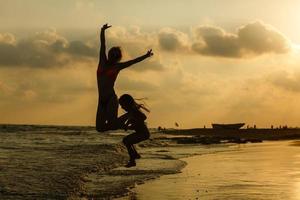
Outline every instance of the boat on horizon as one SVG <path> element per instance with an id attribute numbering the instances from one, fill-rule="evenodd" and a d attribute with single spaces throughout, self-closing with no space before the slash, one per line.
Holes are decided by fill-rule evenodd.
<path id="1" fill-rule="evenodd" d="M 212 125 L 213 129 L 239 129 L 245 125 L 245 123 L 241 123 L 229 124 L 217 124 L 213 123 Z"/>

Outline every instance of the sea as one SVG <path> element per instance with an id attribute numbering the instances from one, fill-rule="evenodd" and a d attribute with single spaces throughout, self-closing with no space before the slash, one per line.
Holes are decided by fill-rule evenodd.
<path id="1" fill-rule="evenodd" d="M 287 199 L 293 200 L 300 199 L 300 146 L 298 141 L 276 141 L 253 144 L 218 144 L 212 145 L 190 144 L 177 144 L 172 138 L 178 137 L 178 135 L 160 133 L 151 128 L 151 138 L 135 146 L 143 158 L 137 160 L 137 167 L 124 168 L 129 158 L 126 149 L 122 143 L 122 138 L 132 132 L 116 131 L 101 133 L 96 132 L 94 127 L 80 126 L 5 125 L 3 123 L 0 127 L 0 199 L 142 199 L 272 199 Z"/>

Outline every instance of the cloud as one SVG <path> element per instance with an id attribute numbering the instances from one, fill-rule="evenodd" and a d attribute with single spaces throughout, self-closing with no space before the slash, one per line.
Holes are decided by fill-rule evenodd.
<path id="1" fill-rule="evenodd" d="M 66 52 L 67 52 L 72 55 L 76 56 L 76 55 L 80 56 L 93 57 L 97 57 L 98 53 L 97 52 L 98 50 L 94 48 L 87 45 L 80 41 L 71 41 L 69 45 L 67 49 L 66 47 Z"/>
<path id="2" fill-rule="evenodd" d="M 3 33 L 5 34 L 0 34 L 0 43 L 10 44 L 14 44 L 16 41 L 16 40 L 13 34 L 7 33 Z"/>
<path id="3" fill-rule="evenodd" d="M 297 93 L 300 92 L 300 72 L 289 73 L 285 71 L 278 71 L 280 72 L 275 72 L 272 74 L 268 76 L 267 80 L 275 86 L 288 91 L 297 92 Z"/>
<path id="4" fill-rule="evenodd" d="M 193 29 L 193 37 L 189 37 L 189 35 L 175 29 L 167 28 L 162 29 L 157 35 L 158 40 L 158 44 L 161 50 L 168 52 L 183 52 L 196 53 L 207 56 L 212 56 L 234 58 L 244 58 L 262 55 L 262 54 L 271 53 L 281 54 L 286 53 L 290 50 L 290 43 L 286 37 L 274 28 L 259 21 L 240 26 L 235 33 L 229 33 L 219 27 L 213 26 L 203 26 Z"/>
<path id="5" fill-rule="evenodd" d="M 81 41 L 73 41 L 69 42 L 67 39 L 60 35 L 54 30 L 47 30 L 49 31 L 40 32 L 29 38 L 23 39 L 17 42 L 12 34 L 4 34 L 0 35 L 0 66 L 16 66 L 39 67 L 48 67 L 63 66 L 72 61 L 72 59 L 96 58 L 98 49 L 90 46 L 86 43 Z"/>
<path id="6" fill-rule="evenodd" d="M 143 32 L 137 27 L 131 27 L 127 28 L 119 27 L 113 27 L 107 31 L 107 50 L 112 46 L 122 46 L 124 54 L 124 61 L 137 57 L 146 53 L 148 49 L 153 49 L 155 56 L 142 62 L 140 67 L 133 67 L 132 70 L 140 71 L 151 70 L 157 71 L 164 70 L 163 62 L 157 55 L 163 52 L 180 53 L 185 52 L 191 55 L 196 53 L 207 56 L 212 56 L 234 58 L 244 58 L 258 56 L 267 53 L 273 53 L 280 54 L 287 53 L 290 49 L 289 41 L 279 32 L 272 27 L 261 22 L 254 22 L 238 28 L 236 33 L 229 33 L 219 27 L 209 26 L 202 26 L 194 29 L 194 38 L 187 33 L 171 28 L 164 28 L 157 32 L 153 31 Z M 99 43 L 99 38 L 95 36 L 88 39 L 83 39 L 69 40 L 52 29 L 47 31 L 39 32 L 30 37 L 17 40 L 13 34 L 9 33 L 4 33 L 0 34 L 0 67 L 23 66 L 37 68 L 45 68 L 66 66 L 74 62 L 81 62 L 92 61 L 96 63 L 98 59 Z"/>
<path id="7" fill-rule="evenodd" d="M 60 67 L 72 64 L 72 65 L 76 62 L 82 62 L 93 61 L 97 65 L 99 50 L 99 40 L 98 36 L 85 38 L 88 39 L 80 39 L 82 36 L 75 40 L 69 40 L 65 37 L 57 33 L 56 30 L 51 29 L 42 32 L 38 32 L 27 38 L 16 40 L 15 36 L 9 33 L 0 34 L 0 67 L 15 67 L 17 66 L 37 68 L 43 68 Z M 121 46 L 124 56 L 123 62 L 145 54 L 150 49 L 155 47 L 155 37 L 150 37 L 148 33 L 141 33 L 137 27 L 128 28 L 128 30 L 121 27 L 114 27 L 114 29 L 107 31 L 106 35 L 107 51 L 108 51 L 110 47 L 116 45 Z M 157 55 L 158 51 L 154 49 L 155 56 L 140 63 L 139 66 L 130 69 L 141 72 L 150 70 L 159 71 L 165 69 L 160 59 Z"/>
<path id="8" fill-rule="evenodd" d="M 0 98 L 1 102 L 14 102 L 19 103 L 28 100 L 35 103 L 61 103 L 74 101 L 81 96 L 83 96 L 97 93 L 97 83 L 92 69 L 81 68 L 80 64 L 71 68 L 47 69 L 37 70 L 33 68 L 21 68 L 17 70 L 4 68 L 0 70 Z"/>
<path id="9" fill-rule="evenodd" d="M 156 43 L 157 35 L 156 33 L 146 33 L 142 32 L 138 27 L 134 26 L 127 29 L 120 27 L 113 27 L 107 31 L 106 35 L 107 45 L 107 50 L 113 46 L 120 46 L 122 51 L 123 57 L 121 62 L 125 62 L 127 61 L 143 55 L 149 50 L 152 49 L 154 54 L 151 58 L 148 58 L 139 63 L 134 65 L 127 69 L 139 72 L 150 71 L 161 71 L 165 69 L 165 68 L 159 55 L 159 50 Z"/>
<path id="10" fill-rule="evenodd" d="M 272 27 L 261 22 L 254 22 L 240 28 L 239 27 L 238 34 L 238 38 L 242 48 L 243 48 L 247 51 L 251 51 L 257 54 L 272 52 L 275 53 L 286 53 L 289 49 L 290 48 L 288 40 L 279 32 Z"/>
<path id="11" fill-rule="evenodd" d="M 239 57 L 240 55 L 240 46 L 238 42 L 238 38 L 235 35 L 227 33 L 223 30 L 219 28 L 215 27 L 212 27 L 205 26 L 198 28 L 196 31 L 196 36 L 199 41 L 195 42 L 192 46 L 192 49 L 196 52 L 200 54 L 213 56 L 234 57 Z"/>
<path id="12" fill-rule="evenodd" d="M 121 90 L 130 91 L 145 91 L 145 92 L 157 90 L 155 89 L 159 88 L 155 85 L 145 81 L 139 80 L 135 80 L 124 77 L 120 77 L 118 81 L 117 82 L 117 89 Z"/>
<path id="13" fill-rule="evenodd" d="M 138 64 L 131 66 L 133 67 L 131 67 L 127 69 L 133 70 L 138 72 L 151 71 L 160 71 L 165 70 L 165 66 L 161 63 L 161 60 L 151 57 L 153 58 L 147 59 L 149 60 L 141 61 L 143 62 Z"/>
<path id="14" fill-rule="evenodd" d="M 168 28 L 163 28 L 158 34 L 158 38 L 159 46 L 164 50 L 169 51 L 182 50 L 188 48 L 188 41 L 189 41 L 188 37 L 185 33 L 178 31 L 174 29 Z"/>
<path id="15" fill-rule="evenodd" d="M 228 33 L 222 29 L 217 27 L 209 26 L 202 26 L 194 30 L 195 36 L 196 41 L 192 45 L 192 49 L 196 52 L 203 55 L 212 56 L 226 57 L 237 58 L 245 57 L 254 56 L 260 55 L 266 53 L 275 53 L 279 54 L 286 53 L 290 50 L 290 45 L 288 40 L 279 32 L 272 27 L 261 22 L 253 22 L 239 28 L 238 29 L 236 34 Z"/>
<path id="16" fill-rule="evenodd" d="M 5 95 L 9 94 L 10 89 L 9 88 L 3 81 L 0 81 L 0 97 Z"/>

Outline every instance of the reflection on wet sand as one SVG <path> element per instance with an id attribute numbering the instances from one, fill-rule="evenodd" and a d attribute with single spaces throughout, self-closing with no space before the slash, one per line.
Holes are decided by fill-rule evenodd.
<path id="1" fill-rule="evenodd" d="M 131 196 L 134 194 L 134 199 L 230 199 L 268 199 L 272 200 L 277 199 L 298 200 L 300 195 L 300 155 L 299 147 L 295 146 L 293 142 L 286 141 L 282 142 L 268 142 L 261 144 L 255 144 L 239 145 L 232 147 L 235 151 L 228 151 L 191 157 L 182 160 L 187 161 L 187 166 L 183 169 L 181 174 L 169 175 L 163 176 L 156 180 L 150 181 L 143 185 L 140 185 L 133 189 Z M 133 199 L 131 197 L 122 199 Z"/>

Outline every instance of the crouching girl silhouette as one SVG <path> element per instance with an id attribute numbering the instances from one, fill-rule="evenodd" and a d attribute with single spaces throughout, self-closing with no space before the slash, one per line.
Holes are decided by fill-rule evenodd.
<path id="1" fill-rule="evenodd" d="M 130 158 L 128 164 L 125 166 L 128 167 L 136 166 L 136 164 L 135 160 L 140 158 L 141 157 L 137 152 L 134 146 L 134 144 L 136 144 L 142 141 L 149 139 L 150 135 L 149 131 L 145 123 L 146 118 L 147 118 L 145 114 L 140 110 L 143 109 L 148 112 L 150 111 L 142 104 L 140 104 L 136 103 L 132 96 L 128 94 L 125 94 L 120 97 L 119 102 L 121 106 L 126 112 L 125 114 L 120 117 L 119 118 L 119 122 L 124 125 L 123 126 L 124 130 L 130 129 L 135 131 L 135 132 L 131 134 L 126 136 L 123 138 L 123 142 L 127 149 Z"/>

